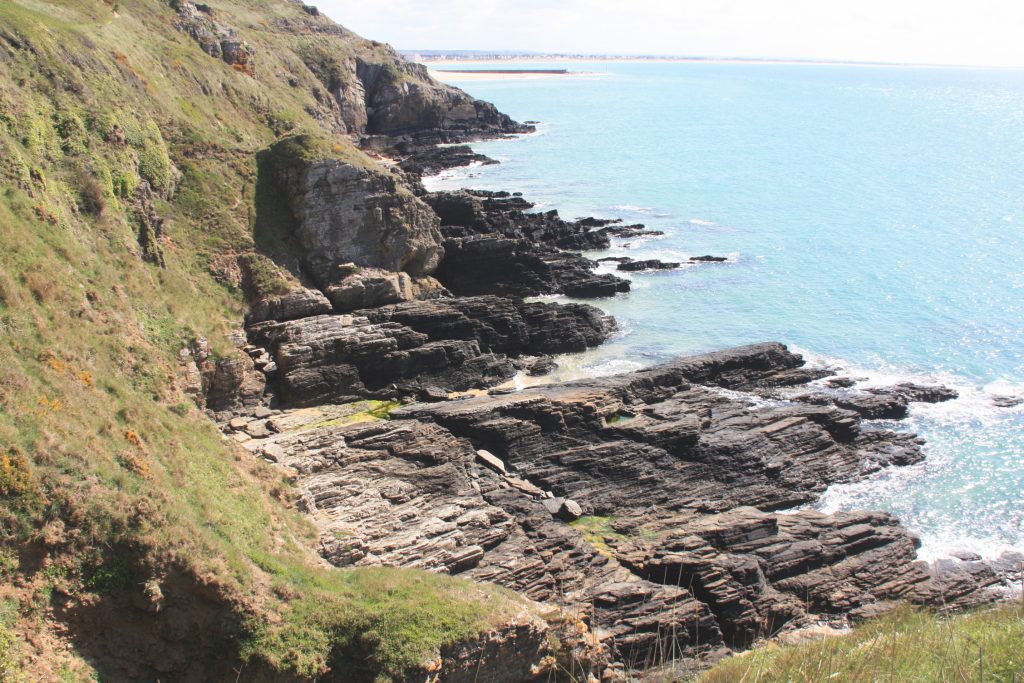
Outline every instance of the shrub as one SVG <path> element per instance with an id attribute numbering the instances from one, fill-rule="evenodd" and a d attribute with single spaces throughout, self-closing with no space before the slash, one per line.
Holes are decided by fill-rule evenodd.
<path id="1" fill-rule="evenodd" d="M 148 121 L 144 130 L 141 147 L 138 151 L 138 162 L 139 174 L 148 181 L 151 187 L 159 193 L 170 189 L 173 181 L 173 169 L 166 144 L 156 124 L 152 121 Z"/>
<path id="2" fill-rule="evenodd" d="M 251 253 L 239 256 L 239 265 L 242 271 L 242 282 L 246 295 L 252 302 L 271 296 L 286 293 L 292 289 L 287 279 L 273 261 L 261 254 Z"/>
<path id="3" fill-rule="evenodd" d="M 85 125 L 76 113 L 68 111 L 60 114 L 57 118 L 55 129 L 61 140 L 60 147 L 65 153 L 71 155 L 78 155 L 86 152 L 88 147 L 87 133 Z"/>
<path id="4" fill-rule="evenodd" d="M 112 185 L 114 194 L 123 199 L 129 199 L 134 195 L 138 186 L 139 178 L 135 173 L 123 171 L 114 171 L 112 177 Z"/>
<path id="5" fill-rule="evenodd" d="M 98 216 L 102 214 L 106 207 L 106 197 L 103 188 L 98 180 L 91 174 L 83 171 L 78 180 L 79 190 L 79 197 L 78 206 L 81 211 L 94 216 Z"/>

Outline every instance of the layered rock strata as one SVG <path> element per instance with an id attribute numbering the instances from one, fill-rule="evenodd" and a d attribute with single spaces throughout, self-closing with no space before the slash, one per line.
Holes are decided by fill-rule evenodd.
<path id="1" fill-rule="evenodd" d="M 841 622 L 883 612 L 897 600 L 963 606 L 986 599 L 1013 578 L 1014 557 L 992 564 L 970 558 L 929 565 L 916 561 L 917 539 L 888 514 L 869 512 L 826 514 L 807 509 L 832 484 L 856 481 L 887 467 L 922 461 L 921 440 L 871 424 L 875 419 L 901 419 L 912 402 L 949 400 L 955 391 L 911 385 L 863 390 L 824 369 L 809 368 L 782 344 L 767 343 L 696 356 L 625 375 L 515 391 L 506 386 L 483 393 L 521 370 L 540 375 L 552 369 L 550 354 L 582 351 L 606 340 L 615 323 L 591 306 L 523 301 L 538 293 L 600 298 L 629 290 L 628 280 L 592 272 L 596 264 L 575 251 L 607 248 L 610 236 L 652 235 L 644 226 L 590 218 L 566 222 L 555 212 L 529 213 L 533 206 L 517 194 L 485 192 L 426 193 L 406 179 L 472 157 L 468 148 L 426 153 L 424 144 L 470 137 L 489 125 L 509 132 L 513 125 L 445 94 L 446 114 L 414 131 L 405 119 L 429 98 L 426 90 L 355 62 L 351 67 L 363 89 L 337 91 L 347 125 L 380 135 L 363 138 L 364 145 L 388 153 L 405 150 L 393 174 L 325 156 L 296 137 L 277 143 L 260 162 L 289 200 L 303 278 L 321 288 L 297 290 L 255 301 L 247 318 L 248 343 L 239 357 L 212 364 L 199 348 L 190 352 L 196 378 L 231 438 L 288 471 L 300 490 L 299 506 L 317 522 L 322 556 L 337 567 L 384 565 L 421 568 L 499 584 L 530 598 L 557 606 L 567 622 L 590 634 L 587 671 L 610 680 L 664 663 L 665 656 L 709 659 L 776 633 L 822 620 Z M 526 621 L 467 644 L 438 670 L 442 680 L 469 680 L 472 656 L 503 664 L 508 681 L 550 677 L 548 627 Z M 620 259 L 624 270 L 660 269 L 681 264 Z M 707 255 L 690 263 L 725 260 Z"/>
<path id="2" fill-rule="evenodd" d="M 460 191 L 428 194 L 423 198 L 438 213 L 446 254 L 436 275 L 453 292 L 468 295 L 489 293 L 516 296 L 560 293 L 575 297 L 605 297 L 628 291 L 629 282 L 613 275 L 593 273 L 597 263 L 569 250 L 604 249 L 610 244 L 606 226 L 613 221 L 586 219 L 571 222 L 561 219 L 555 211 L 527 213 L 534 206 L 520 196 L 504 192 Z"/>
<path id="3" fill-rule="evenodd" d="M 917 539 L 884 513 L 782 512 L 812 502 L 830 484 L 857 480 L 881 468 L 919 462 L 923 456 L 918 438 L 869 425 L 857 411 L 796 401 L 768 401 L 754 394 L 802 386 L 829 373 L 805 369 L 802 359 L 779 344 L 762 344 L 693 357 L 625 375 L 405 407 L 391 412 L 390 420 L 349 423 L 325 407 L 286 411 L 270 420 L 265 438 L 243 440 L 246 446 L 293 472 L 302 493 L 300 504 L 320 526 L 322 555 L 337 566 L 387 565 L 419 567 L 501 584 L 536 600 L 554 603 L 587 623 L 610 658 L 637 670 L 658 664 L 665 649 L 687 658 L 713 657 L 762 637 L 824 619 L 842 620 L 880 613 L 896 600 L 969 605 L 1002 586 L 1007 576 L 975 560 L 931 566 L 916 561 Z M 513 325 L 500 330 L 473 310 L 499 304 L 486 296 L 475 302 L 439 300 L 435 309 L 401 303 L 367 313 L 382 325 L 400 324 L 432 339 L 451 335 L 510 352 L 530 346 Z M 509 303 L 501 320 L 515 320 Z M 941 396 L 938 388 L 916 396 Z"/>
<path id="4" fill-rule="evenodd" d="M 429 276 L 436 268 L 444 254 L 437 215 L 403 186 L 396 177 L 353 161 L 330 157 L 316 147 L 316 142 L 305 136 L 296 136 L 280 141 L 261 154 L 261 173 L 269 174 L 287 199 L 294 218 L 293 232 L 307 274 L 322 287 L 333 285 L 351 273 L 346 264 L 354 263 L 357 267 L 373 267 L 414 276 Z"/>
<path id="5" fill-rule="evenodd" d="M 484 388 L 510 378 L 517 370 L 513 360 L 521 356 L 579 351 L 601 343 L 611 332 L 614 324 L 599 311 L 590 306 L 524 302 L 496 297 L 477 297 L 417 301 L 358 311 L 350 315 L 323 315 L 295 320 L 261 323 L 249 327 L 250 339 L 258 346 L 266 349 L 275 362 L 278 398 L 291 405 L 312 405 L 323 402 L 417 394 L 430 387 L 445 392 Z"/>

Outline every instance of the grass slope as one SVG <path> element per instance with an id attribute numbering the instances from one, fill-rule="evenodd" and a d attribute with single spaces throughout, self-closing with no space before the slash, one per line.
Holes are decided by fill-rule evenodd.
<path id="1" fill-rule="evenodd" d="M 254 253 L 254 227 L 287 217 L 256 202 L 256 153 L 283 134 L 303 130 L 329 142 L 338 153 L 371 164 L 344 138 L 333 138 L 314 117 L 318 80 L 298 55 L 314 47 L 373 56 L 386 49 L 348 34 L 304 36 L 279 29 L 306 16 L 300 3 L 211 1 L 218 18 L 236 27 L 257 52 L 254 77 L 203 53 L 190 37 L 174 28 L 175 10 L 158 0 L 17 0 L 0 6 L 0 679 L 33 680 L 104 678 L 110 665 L 79 625 L 96 622 L 116 636 L 133 601 L 153 606 L 194 604 L 221 611 L 224 642 L 209 644 L 224 666 L 311 678 L 349 666 L 352 680 L 378 675 L 398 679 L 434 656 L 439 646 L 471 635 L 522 612 L 524 603 L 504 591 L 413 571 L 377 570 L 341 571 L 325 568 L 313 551 L 316 533 L 292 507 L 292 488 L 278 471 L 259 463 L 227 442 L 181 392 L 177 352 L 189 340 L 203 334 L 220 354 L 231 350 L 224 337 L 243 313 L 238 256 L 259 262 L 263 289 L 273 289 L 293 276 Z"/>
<path id="2" fill-rule="evenodd" d="M 795 646 L 769 645 L 727 660 L 698 679 L 699 683 L 926 683 L 946 681 L 964 683 L 1013 683 L 1024 680 L 1024 606 L 1017 605 L 945 617 L 921 610 L 901 608 L 886 616 L 857 627 L 847 635 Z"/>

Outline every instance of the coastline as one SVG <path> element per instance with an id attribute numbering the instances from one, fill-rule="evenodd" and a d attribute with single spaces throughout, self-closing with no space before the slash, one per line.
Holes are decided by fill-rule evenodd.
<path id="1" fill-rule="evenodd" d="M 999 395 L 975 387 L 961 378 L 945 373 L 901 371 L 897 369 L 869 369 L 841 359 L 828 359 L 804 351 L 811 358 L 810 367 L 829 368 L 858 378 L 857 389 L 871 391 L 905 383 L 918 383 L 954 386 L 961 397 L 947 405 L 918 404 L 914 411 L 924 411 L 923 415 L 941 415 L 966 411 L 972 415 L 976 409 L 983 409 L 991 413 L 993 396 L 998 399 Z M 1022 548 L 1009 543 L 969 537 L 954 541 L 941 537 L 929 537 L 929 542 L 916 557 L 931 564 L 975 556 L 986 561 L 998 561 L 1002 558 L 1019 555 Z M 575 365 L 578 359 L 589 357 L 599 364 L 610 366 L 597 370 L 576 368 L 567 375 L 559 371 L 553 378 L 536 378 L 522 373 L 499 388 L 518 390 L 549 385 L 554 381 L 574 381 L 632 372 L 637 369 L 625 367 L 613 357 L 605 356 L 603 350 L 609 341 L 584 353 L 568 354 L 559 358 L 562 363 Z M 828 513 L 850 508 L 842 504 L 843 498 L 875 486 L 872 476 L 863 480 L 829 487 L 813 507 Z M 449 173 L 439 172 L 423 179 L 426 184 L 438 190 L 452 187 L 452 172 L 458 169 L 449 169 Z M 908 477 L 913 470 L 925 467 L 924 463 L 907 469 Z M 899 429 L 909 433 L 912 428 L 904 424 Z M 900 468 L 894 468 L 893 476 L 901 476 Z M 879 473 L 883 481 L 888 481 L 890 475 Z M 965 401 L 971 402 L 963 407 L 958 406 Z M 912 421 L 919 425 L 920 418 Z M 639 364 L 640 369 L 648 364 Z M 553 301 L 562 300 L 556 296 Z"/>
<path id="2" fill-rule="evenodd" d="M 563 73 L 526 72 L 522 73 L 496 73 L 492 71 L 482 71 L 477 73 L 470 70 L 462 71 L 446 71 L 430 68 L 429 72 L 432 77 L 442 82 L 449 83 L 454 83 L 474 81 L 532 80 L 537 79 L 563 79 L 581 77 L 596 77 L 609 75 L 603 72 L 575 71 L 567 71 Z"/>
<path id="3" fill-rule="evenodd" d="M 972 556 L 931 565 L 917 561 L 918 540 L 890 514 L 868 511 L 825 513 L 811 509 L 828 487 L 924 461 L 922 445 L 915 435 L 875 425 L 876 419 L 905 420 L 911 403 L 947 402 L 957 394 L 945 387 L 905 384 L 860 390 L 855 379 L 832 368 L 817 368 L 777 341 L 688 356 L 621 374 L 526 386 L 515 378 L 548 376 L 558 355 L 597 348 L 615 333 L 616 323 L 590 302 L 629 291 L 629 280 L 595 270 L 596 262 L 579 255 L 606 249 L 617 236 L 648 234 L 644 226 L 611 219 L 564 220 L 553 210 L 535 212 L 529 199 L 509 191 L 425 191 L 421 173 L 407 170 L 439 222 L 444 256 L 424 296 L 375 270 L 352 272 L 331 288 L 274 299 L 248 326 L 249 354 L 274 366 L 268 420 L 222 414 L 221 428 L 250 451 L 298 473 L 295 482 L 319 528 L 322 556 L 338 567 L 382 564 L 421 567 L 497 584 L 572 614 L 587 610 L 586 624 L 611 671 L 624 671 L 655 656 L 667 631 L 682 658 L 706 663 L 774 636 L 820 622 L 839 627 L 889 610 L 896 602 L 967 607 L 1005 598 L 1019 571 L 1018 555 L 988 563 Z M 489 163 L 469 148 L 426 146 L 409 149 L 396 163 L 404 169 L 452 169 L 467 162 Z M 640 269 L 682 266 L 644 261 Z M 384 500 L 350 491 L 388 492 Z M 304 308 L 319 295 L 326 308 Z M 697 267 L 718 267 L 711 255 Z M 733 572 L 737 566 L 758 567 L 757 572 Z M 384 410 L 386 419 L 358 416 Z M 382 339 L 394 349 L 380 357 Z"/>
<path id="4" fill-rule="evenodd" d="M 871 509 L 888 509 L 905 515 L 912 529 L 920 529 L 926 544 L 922 557 L 931 560 L 951 556 L 953 553 L 976 553 L 990 560 L 999 557 L 1005 550 L 1020 550 L 1013 525 L 1003 524 L 1011 515 L 998 516 L 998 510 L 988 517 L 993 522 L 992 533 L 972 521 L 949 524 L 942 515 L 951 510 L 964 511 L 964 520 L 981 520 L 987 518 L 976 512 L 989 513 L 986 507 L 991 500 L 1014 500 L 994 493 L 977 497 L 977 504 L 959 493 L 961 485 L 951 489 L 948 504 L 929 493 L 915 494 L 912 500 L 909 495 L 900 500 L 901 493 L 908 491 L 927 491 L 931 482 L 938 480 L 943 485 L 948 480 L 962 485 L 972 484 L 969 476 L 943 475 L 956 468 L 949 463 L 956 462 L 957 445 L 973 435 L 984 439 L 984 429 L 993 424 L 998 429 L 1012 425 L 1020 409 L 1001 407 L 1004 395 L 1020 393 L 1020 388 L 1012 386 L 1002 390 L 990 385 L 989 380 L 975 381 L 976 375 L 948 370 L 938 374 L 930 366 L 909 354 L 910 361 L 893 356 L 892 363 L 876 352 L 874 358 L 864 358 L 865 354 L 846 354 L 834 349 L 828 362 L 846 365 L 853 376 L 881 375 L 884 372 L 890 385 L 902 382 L 942 383 L 960 390 L 961 399 L 939 406 L 914 406 L 911 417 L 901 428 L 924 430 L 929 441 L 933 440 L 936 457 L 931 464 L 906 471 L 894 470 L 889 476 L 880 474 L 873 481 L 860 487 L 851 487 L 840 495 L 830 492 L 829 510 L 869 506 Z M 514 184 L 506 182 L 510 178 L 527 178 L 532 146 L 507 154 L 515 162 L 515 172 L 504 173 L 498 168 L 475 174 L 480 178 L 467 181 L 492 190 L 503 187 L 511 189 Z M 558 207 L 558 198 L 564 194 L 573 201 L 572 193 L 544 192 L 543 184 L 534 185 L 528 179 L 516 186 L 516 189 L 529 189 L 536 198 L 544 202 L 544 208 Z M 652 333 L 633 344 L 639 350 L 649 350 L 654 354 L 670 346 Z M 990 468 L 1004 469 L 993 453 L 992 464 L 965 457 L 964 463 L 970 462 L 982 466 L 977 471 L 987 479 Z M 801 338 L 800 346 L 804 348 L 833 349 L 824 333 L 817 334 L 817 340 L 826 342 L 820 345 Z M 705 215 L 700 213 L 682 213 L 673 203 L 661 207 L 659 210 L 676 211 L 676 216 L 668 220 L 679 224 L 686 215 Z M 494 156 L 505 157 L 500 146 L 505 143 L 491 144 L 477 149 Z M 644 276 L 654 286 L 673 279 L 682 283 L 682 276 Z M 556 145 L 553 140 L 537 145 L 550 156 L 550 149 L 561 149 L 566 154 L 567 144 Z M 715 347 L 713 344 L 683 344 L 683 352 Z M 592 191 L 588 199 L 592 205 L 608 211 L 600 196 L 595 199 Z M 651 255 L 666 258 L 670 250 L 651 254 L 656 247 L 639 245 Z M 559 173 L 565 174 L 564 168 L 552 173 L 542 169 L 541 177 L 549 179 Z M 578 202 L 573 203 L 572 215 L 586 215 Z M 879 387 L 884 381 L 861 382 L 863 388 Z M 561 121 L 562 137 L 572 136 L 565 121 Z M 624 312 L 627 305 L 620 303 L 606 310 Z M 619 195 L 607 202 L 624 203 L 630 200 Z M 629 214 L 629 220 L 645 220 L 637 213 Z M 937 510 L 932 524 L 927 516 L 930 510 Z M 665 308 L 648 307 L 647 301 L 644 310 L 659 310 L 664 314 Z M 600 349 L 587 352 L 588 356 L 600 356 Z M 706 284 L 707 280 L 691 279 L 691 283 Z M 657 205 L 649 199 L 641 203 L 652 206 Z M 1013 447 L 1016 441 L 999 441 Z M 760 253 L 748 250 L 748 258 Z M 760 335 L 749 340 L 754 341 L 761 338 L 773 338 Z M 449 190 L 456 186 L 451 183 L 444 184 Z M 748 272 L 756 267 L 747 262 Z M 926 508 L 935 499 L 939 504 Z M 530 88 L 529 92 L 540 92 L 539 88 Z M 668 291 L 669 284 L 658 291 Z M 605 93 L 610 88 L 598 88 Z M 998 492 L 1003 489 L 997 487 L 992 490 Z M 890 499 L 896 499 L 890 508 Z M 913 428 L 904 426 L 912 422 Z M 685 243 L 684 238 L 675 241 Z M 882 504 L 874 502 L 881 498 Z"/>
<path id="5" fill-rule="evenodd" d="M 484 63 L 540 62 L 545 63 L 660 63 L 761 65 L 789 65 L 888 68 L 979 70 L 1010 71 L 1022 71 L 1024 67 L 989 65 L 955 64 L 922 64 L 918 63 L 845 61 L 786 59 L 703 57 L 572 56 L 554 55 L 489 55 L 477 58 L 454 57 L 450 59 L 442 58 L 419 58 L 414 60 L 430 67 L 436 65 L 476 65 Z"/>
<path id="6" fill-rule="evenodd" d="M 691 676 L 723 657 L 822 624 L 839 629 L 908 603 L 935 611 L 986 605 L 1020 582 L 1024 556 L 991 562 L 969 555 L 929 565 L 919 561 L 917 538 L 893 513 L 820 509 L 822 492 L 922 466 L 925 452 L 915 434 L 917 410 L 943 410 L 957 389 L 932 382 L 868 382 L 771 339 L 789 337 L 812 349 L 800 326 L 764 325 L 753 315 L 728 320 L 719 293 L 738 310 L 794 322 L 769 305 L 771 296 L 812 309 L 768 271 L 726 204 L 765 210 L 750 185 L 690 174 L 691 164 L 752 172 L 783 202 L 778 180 L 825 177 L 789 149 L 797 173 L 764 173 L 751 147 L 715 110 L 763 115 L 792 93 L 753 68 L 720 69 L 759 86 L 746 98 L 703 97 L 696 66 L 650 90 L 638 67 L 562 66 L 631 76 L 471 88 L 547 124 L 520 123 L 489 102 L 442 83 L 384 43 L 359 36 L 305 3 L 173 2 L 118 6 L 17 0 L 5 13 L 4 88 L 5 254 L 0 273 L 0 372 L 1 494 L 0 678 L 52 679 L 556 683 L 625 683 Z M 513 138 L 524 142 L 497 173 L 469 171 L 486 189 L 425 188 L 422 178 L 439 170 L 497 163 L 477 141 Z M 869 236 L 842 220 L 873 197 L 862 191 L 851 204 L 836 181 L 833 232 L 861 247 Z M 768 237 L 796 236 L 798 268 L 821 262 L 802 232 L 787 225 Z M 803 147 L 819 131 L 792 118 L 777 137 Z M 1018 320 L 1013 299 L 972 288 L 975 300 L 998 301 L 1003 321 Z M 581 135 L 595 155 L 582 160 L 561 144 L 564 134 Z M 1017 126 L 985 127 L 985 111 L 973 110 L 966 124 L 1019 137 Z M 1014 149 L 995 136 L 985 148 L 1007 148 L 1009 181 L 1017 181 Z M 949 154 L 967 174 L 985 166 L 972 154 Z M 658 209 L 660 181 L 672 192 L 675 216 Z M 949 239 L 949 255 L 972 265 L 975 252 Z M 722 154 L 676 147 L 675 131 Z M 992 283 L 1014 283 L 999 266 L 983 260 Z M 502 90 L 536 90 L 539 100 L 505 100 Z M 947 124 L 942 139 L 951 153 L 965 137 Z M 586 359 L 614 348 L 616 361 L 595 369 Z M 992 491 L 1024 487 L 1007 469 Z M 994 110 L 1022 109 L 1024 89 Z M 827 117 L 844 139 L 857 140 L 840 118 Z M 871 254 L 884 273 L 889 268 L 892 252 Z M 670 176 L 657 155 L 684 162 Z M 996 224 L 1002 236 L 1018 226 L 1012 216 Z M 721 322 L 739 334 L 700 333 Z M 789 280 L 816 295 L 812 277 Z M 815 116 L 836 108 L 800 107 Z"/>

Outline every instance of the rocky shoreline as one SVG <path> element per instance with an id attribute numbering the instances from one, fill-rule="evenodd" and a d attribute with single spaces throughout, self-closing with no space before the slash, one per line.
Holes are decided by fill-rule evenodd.
<path id="1" fill-rule="evenodd" d="M 861 480 L 880 469 L 914 464 L 925 458 L 920 438 L 874 425 L 873 420 L 906 418 L 910 403 L 947 401 L 957 395 L 944 387 L 905 385 L 863 391 L 828 369 L 811 368 L 781 343 L 766 343 L 696 356 L 622 375 L 514 390 L 502 386 L 519 372 L 542 376 L 553 368 L 552 355 L 595 348 L 613 332 L 616 323 L 593 305 L 526 301 L 543 293 L 593 299 L 629 291 L 629 281 L 593 271 L 597 264 L 578 253 L 608 247 L 612 236 L 645 235 L 646 227 L 590 218 L 567 222 L 554 211 L 531 213 L 533 205 L 516 193 L 479 191 L 425 192 L 420 175 L 482 159 L 467 147 L 436 147 L 436 143 L 474 139 L 480 132 L 364 139 L 363 146 L 391 158 L 399 180 L 334 160 L 310 157 L 301 139 L 287 139 L 268 149 L 262 166 L 288 199 L 305 286 L 251 300 L 238 356 L 214 361 L 200 343 L 181 354 L 196 394 L 230 439 L 284 469 L 299 488 L 299 505 L 320 529 L 320 554 L 336 567 L 385 565 L 426 569 L 498 584 L 556 609 L 560 616 L 544 627 L 573 652 L 573 675 L 627 681 L 672 659 L 707 662 L 785 631 L 821 623 L 844 624 L 882 613 L 901 602 L 960 608 L 993 600 L 1020 578 L 1020 556 L 988 562 L 972 557 L 929 564 L 916 560 L 917 539 L 890 515 L 880 512 L 820 513 L 809 508 L 829 485 Z M 545 648 L 526 647 L 509 670 L 509 650 L 518 648 L 514 634 L 488 655 L 475 651 L 490 680 L 549 680 Z M 621 270 L 663 269 L 681 265 L 622 261 Z M 561 618 L 579 625 L 572 637 L 552 625 Z M 457 665 L 438 680 L 461 680 Z M 711 255 L 690 260 L 695 263 L 723 261 Z M 509 123 L 505 134 L 527 130 Z"/>

